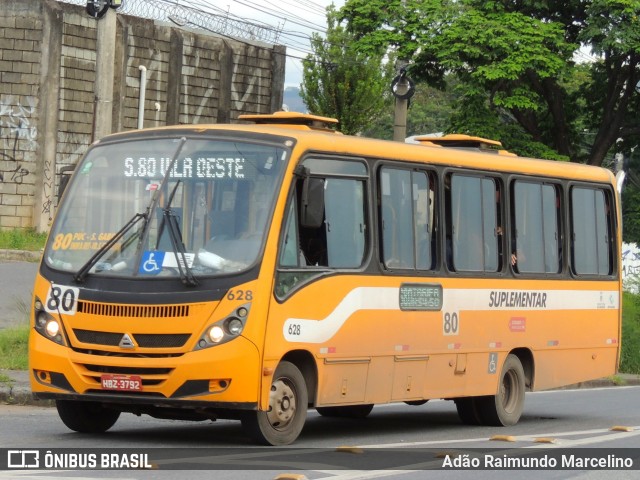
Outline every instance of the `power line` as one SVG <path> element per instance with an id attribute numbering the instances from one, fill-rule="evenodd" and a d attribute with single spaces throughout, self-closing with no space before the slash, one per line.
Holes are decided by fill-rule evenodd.
<path id="1" fill-rule="evenodd" d="M 324 26 L 323 26 L 306 21 L 302 18 L 303 22 L 296 21 L 291 15 L 286 15 L 283 17 L 281 13 L 274 13 L 275 11 L 271 9 L 260 6 L 254 2 L 249 1 L 245 2 L 238 0 L 233 0 L 234 2 L 273 16 L 279 18 L 284 18 L 290 22 L 303 27 L 308 28 L 315 29 L 324 30 Z"/>
<path id="2" fill-rule="evenodd" d="M 208 0 L 126 0 L 118 10 L 119 13 L 145 18 L 189 26 L 238 41 L 260 41 L 270 44 L 279 44 L 302 53 L 304 56 L 287 53 L 282 55 L 295 60 L 304 60 L 313 53 L 310 44 L 311 35 L 301 31 L 287 30 L 283 28 L 285 21 L 301 26 L 313 32 L 326 33 L 325 27 L 294 15 L 282 13 L 268 7 L 258 8 L 255 3 L 249 0 L 245 2 L 234 0 L 238 3 L 283 20 L 277 27 L 269 24 L 233 14 L 214 5 Z M 310 11 L 324 14 L 324 8 L 310 0 L 300 0 L 300 4 Z M 56 0 L 60 2 L 84 6 L 87 0 Z M 296 17 L 303 21 L 298 22 Z"/>

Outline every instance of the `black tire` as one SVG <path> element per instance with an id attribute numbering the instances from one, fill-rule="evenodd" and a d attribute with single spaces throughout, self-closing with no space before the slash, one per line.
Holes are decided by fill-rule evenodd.
<path id="1" fill-rule="evenodd" d="M 496 395 L 477 398 L 479 412 L 484 424 L 495 426 L 508 426 L 515 425 L 519 420 L 522 414 L 524 408 L 525 390 L 525 375 L 523 367 L 519 359 L 516 355 L 509 354 L 504 362 L 500 376 L 498 386 L 498 391 Z"/>
<path id="2" fill-rule="evenodd" d="M 365 404 L 361 405 L 328 407 L 316 407 L 316 409 L 320 415 L 330 417 L 360 419 L 366 418 L 370 413 L 375 405 L 372 404 Z"/>
<path id="3" fill-rule="evenodd" d="M 72 430 L 81 433 L 102 433 L 110 429 L 116 422 L 120 415 L 120 411 L 107 408 L 98 403 L 90 402 L 67 400 L 56 400 L 56 407 L 60 418 L 67 427 Z"/>
<path id="4" fill-rule="evenodd" d="M 480 415 L 478 404 L 478 397 L 464 397 L 462 398 L 456 398 L 455 402 L 459 418 L 465 425 L 480 425 L 483 423 L 482 418 Z"/>
<path id="5" fill-rule="evenodd" d="M 271 390 L 269 405 L 269 411 L 258 411 L 246 412 L 242 418 L 242 425 L 248 435 L 260 444 L 277 446 L 291 444 L 296 440 L 302 430 L 306 419 L 308 404 L 308 394 L 305 381 L 299 369 L 291 363 L 284 361 L 279 364 L 274 375 Z"/>

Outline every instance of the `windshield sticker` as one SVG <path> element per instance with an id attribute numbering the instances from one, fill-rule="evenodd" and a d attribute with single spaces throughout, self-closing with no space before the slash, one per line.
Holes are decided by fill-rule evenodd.
<path id="1" fill-rule="evenodd" d="M 139 273 L 143 274 L 154 275 L 160 273 L 163 268 L 178 268 L 178 263 L 176 256 L 173 252 L 155 251 L 144 251 L 139 269 Z M 195 253 L 185 253 L 184 255 L 188 267 L 192 268 L 195 256 Z M 183 269 L 185 266 L 181 254 L 176 255 L 180 261 L 180 265 Z"/>
<path id="2" fill-rule="evenodd" d="M 82 232 L 77 232 L 75 233 L 60 233 L 55 236 L 52 246 L 52 250 L 98 250 L 114 236 L 114 233 L 95 233 L 89 234 Z"/>
<path id="3" fill-rule="evenodd" d="M 147 191 L 151 191 L 152 192 L 158 190 L 158 189 L 160 186 L 160 182 L 158 181 L 152 181 L 146 186 L 145 190 Z"/>
<path id="4" fill-rule="evenodd" d="M 145 251 L 142 258 L 139 270 L 139 273 L 146 274 L 155 274 L 159 273 L 162 269 L 162 264 L 165 256 L 165 252 L 157 252 Z"/>
<path id="5" fill-rule="evenodd" d="M 245 158 L 241 157 L 200 158 L 194 159 L 188 157 L 175 162 L 169 173 L 169 178 L 202 178 L 243 180 L 247 178 L 245 168 L 247 163 Z M 164 177 L 171 164 L 171 158 L 149 158 L 143 157 L 135 158 L 129 157 L 124 160 L 124 177 L 147 178 Z"/>

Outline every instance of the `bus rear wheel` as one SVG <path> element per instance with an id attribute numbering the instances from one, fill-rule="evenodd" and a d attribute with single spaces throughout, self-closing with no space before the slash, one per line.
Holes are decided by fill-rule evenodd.
<path id="1" fill-rule="evenodd" d="M 302 430 L 306 419 L 308 400 L 308 395 L 305 381 L 299 369 L 291 363 L 286 361 L 280 363 L 275 372 L 271 388 L 268 411 L 254 411 L 245 413 L 242 418 L 242 425 L 248 435 L 261 444 L 277 446 L 290 444 L 294 442 Z"/>
<path id="2" fill-rule="evenodd" d="M 484 424 L 495 426 L 508 426 L 515 425 L 519 420 L 523 411 L 525 394 L 525 373 L 521 362 L 516 355 L 509 354 L 504 363 L 499 380 L 498 391 L 495 396 L 478 397 L 476 400 L 478 403 L 479 412 Z"/>
<path id="3" fill-rule="evenodd" d="M 115 424 L 119 417 L 121 412 L 116 410 L 109 409 L 104 407 L 99 403 L 67 400 L 56 400 L 56 407 L 60 418 L 67 427 L 72 430 L 81 433 L 102 433 L 108 430 Z"/>
<path id="4" fill-rule="evenodd" d="M 372 410 L 374 406 L 373 404 L 365 404 L 363 405 L 340 406 L 334 407 L 316 407 L 316 409 L 320 415 L 328 417 L 347 418 L 359 419 L 366 418 Z"/>

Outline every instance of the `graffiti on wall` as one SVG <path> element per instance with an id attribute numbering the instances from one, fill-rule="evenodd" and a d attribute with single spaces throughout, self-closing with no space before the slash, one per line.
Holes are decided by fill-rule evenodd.
<path id="1" fill-rule="evenodd" d="M 211 69 L 220 64 L 202 51 L 204 47 L 185 40 L 183 44 L 180 92 L 181 96 L 180 103 L 181 122 L 193 124 L 215 121 L 215 114 L 211 111 L 218 105 L 217 96 L 224 93 L 218 92 L 218 86 L 212 81 L 205 85 L 205 89 L 198 89 L 194 95 L 191 78 L 211 78 Z M 156 46 L 146 46 L 134 33 L 133 27 L 129 25 L 127 64 L 127 72 L 133 72 L 140 66 L 146 67 L 147 88 L 146 101 L 156 101 L 155 123 L 158 124 L 160 119 L 159 110 L 163 98 L 152 98 L 156 92 L 163 92 L 161 73 L 169 62 L 168 53 L 163 51 Z M 230 95 L 232 108 L 239 112 L 251 112 L 255 108 L 248 108 L 248 104 L 255 103 L 264 79 L 258 72 L 252 75 L 240 72 L 247 67 L 241 64 L 242 57 L 246 52 L 234 52 L 234 60 Z M 126 78 L 126 86 L 137 90 L 141 87 L 139 75 L 128 74 Z"/>
<path id="2" fill-rule="evenodd" d="M 190 85 L 187 77 L 195 77 L 199 71 L 203 69 L 202 60 L 200 54 L 200 48 L 185 44 L 183 52 L 182 73 L 183 79 L 182 83 L 183 91 L 183 115 L 187 118 L 190 123 L 195 124 L 200 122 L 205 108 L 209 103 L 215 91 L 212 84 L 200 95 L 196 97 L 199 101 L 192 116 L 189 110 L 191 106 L 189 101 L 190 91 Z M 190 57 L 193 57 L 193 65 L 189 67 Z"/>
<path id="3" fill-rule="evenodd" d="M 36 101 L 35 97 L 25 97 L 21 99 L 11 96 L 0 96 L 0 159 L 2 167 L 0 171 L 0 182 L 21 184 L 30 172 L 24 165 L 23 158 L 19 158 L 24 151 L 35 152 L 37 145 L 36 141 L 37 131 L 33 118 Z"/>
<path id="4" fill-rule="evenodd" d="M 237 62 L 234 62 L 234 68 L 231 92 L 231 96 L 235 109 L 240 112 L 244 112 L 246 103 L 251 99 L 255 92 L 259 92 L 260 90 L 262 77 L 256 75 L 250 78 L 246 86 L 246 89 L 242 92 L 238 91 L 235 86 L 236 84 L 235 79 L 238 74 L 238 70 L 240 67 Z"/>
<path id="5" fill-rule="evenodd" d="M 622 243 L 622 268 L 623 286 L 626 291 L 630 291 L 637 294 L 640 286 L 640 249 L 636 243 Z"/>

